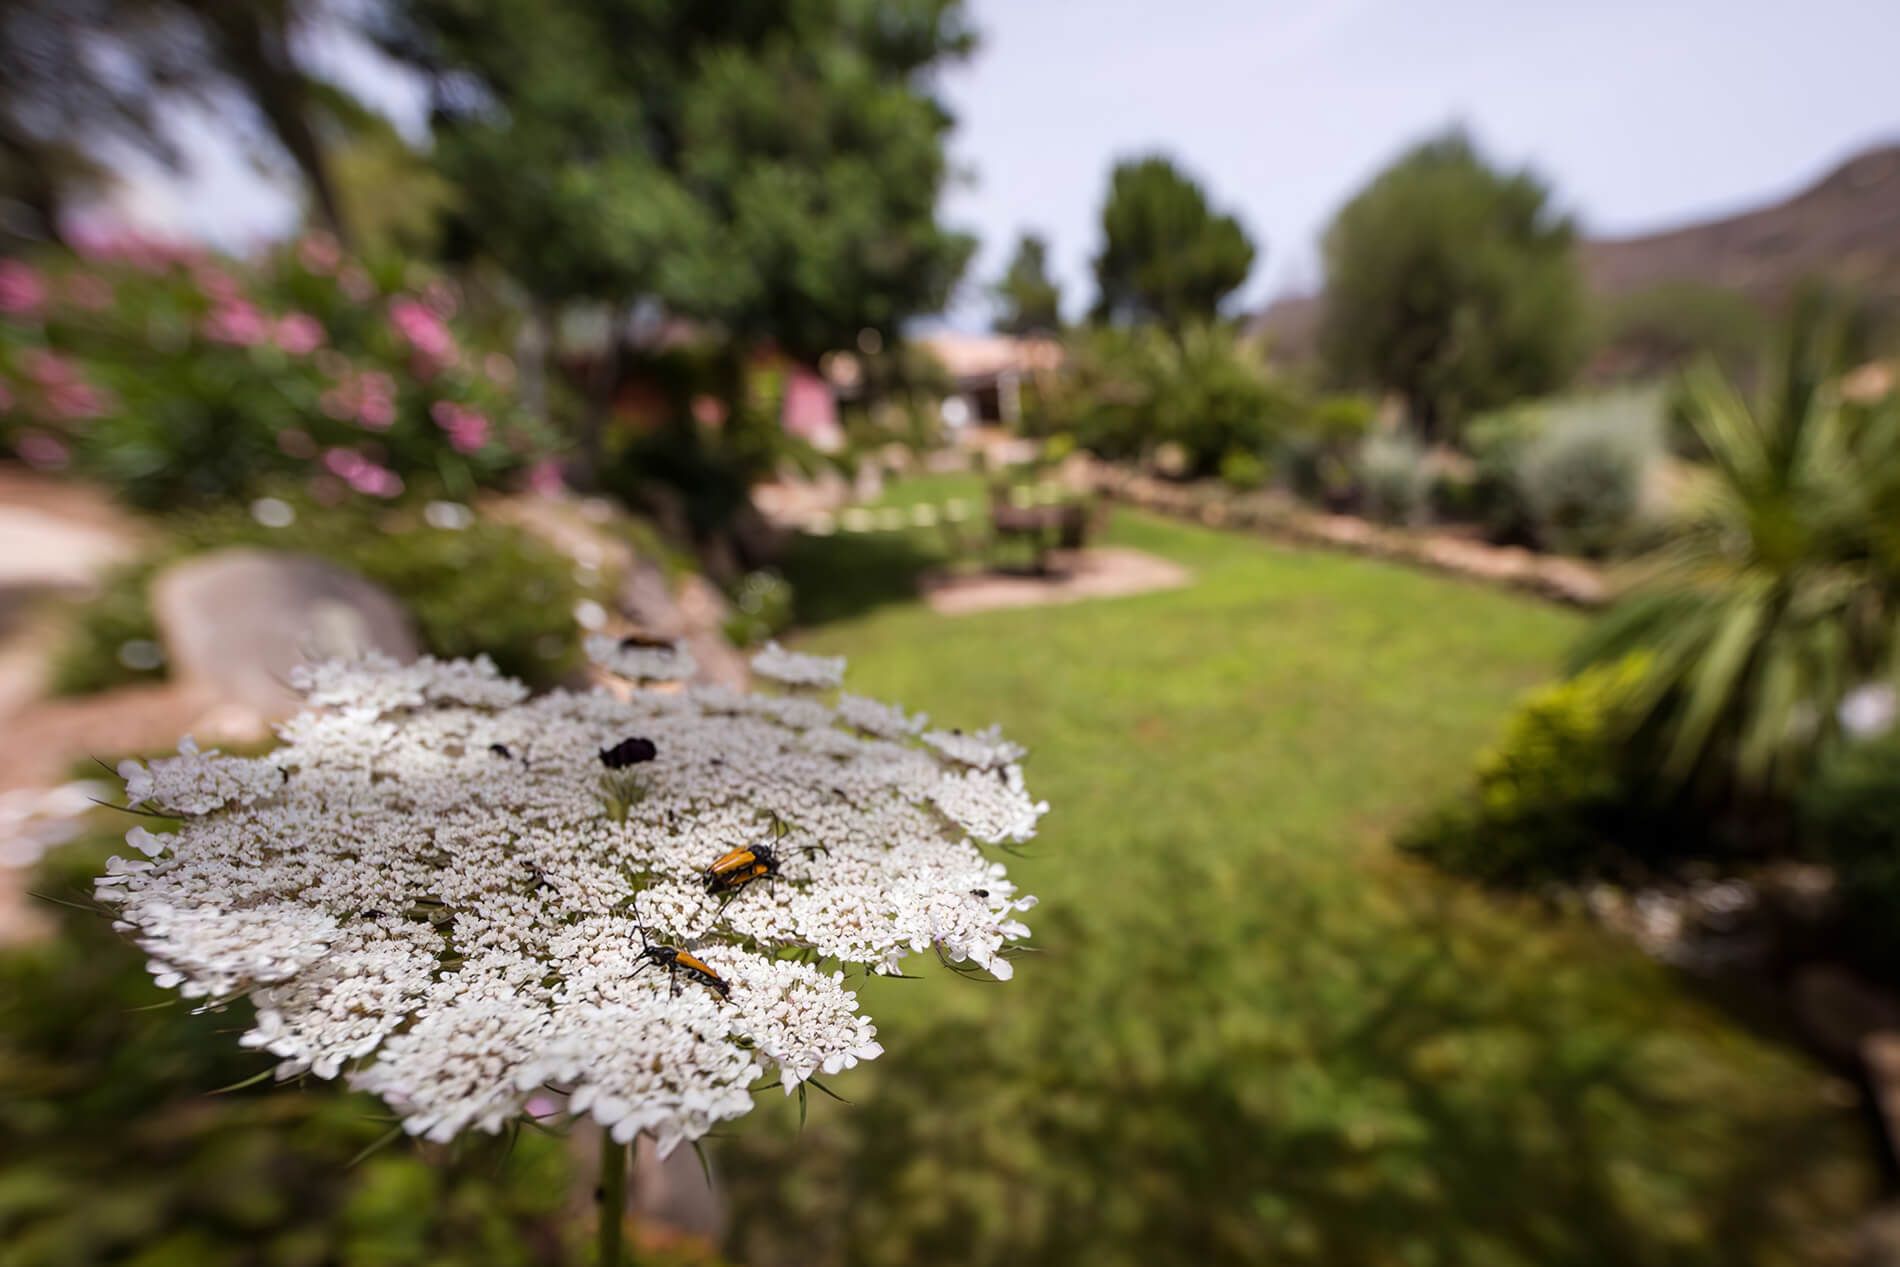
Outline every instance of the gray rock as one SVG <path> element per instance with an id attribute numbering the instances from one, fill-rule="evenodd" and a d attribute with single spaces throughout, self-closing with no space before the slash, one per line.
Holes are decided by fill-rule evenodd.
<path id="1" fill-rule="evenodd" d="M 165 570 L 153 581 L 152 605 L 175 679 L 205 688 L 230 703 L 274 718 L 296 712 L 297 698 L 287 685 L 291 668 L 306 660 L 359 655 L 374 649 L 404 661 L 416 658 L 419 646 L 404 608 L 380 587 L 345 569 L 311 556 L 240 547 L 195 556 Z"/>

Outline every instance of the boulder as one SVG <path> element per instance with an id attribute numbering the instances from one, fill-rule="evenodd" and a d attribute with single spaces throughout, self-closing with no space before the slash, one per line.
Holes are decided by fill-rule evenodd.
<path id="1" fill-rule="evenodd" d="M 195 556 L 163 571 L 152 584 L 152 606 L 175 679 L 269 719 L 295 713 L 299 701 L 287 684 L 291 668 L 308 660 L 361 655 L 373 649 L 403 660 L 415 659 L 419 647 L 406 610 L 384 590 L 350 571 L 315 557 L 239 546 Z"/>

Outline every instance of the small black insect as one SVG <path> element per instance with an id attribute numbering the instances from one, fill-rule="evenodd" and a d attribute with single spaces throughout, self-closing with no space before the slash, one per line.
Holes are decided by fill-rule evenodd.
<path id="1" fill-rule="evenodd" d="M 498 742 L 489 744 L 488 751 L 492 754 L 507 759 L 512 759 L 513 755 L 510 749 L 504 744 Z"/>
<path id="2" fill-rule="evenodd" d="M 970 892 L 972 896 L 983 899 L 987 899 L 990 895 L 988 889 L 972 889 Z"/>
<path id="3" fill-rule="evenodd" d="M 599 751 L 599 757 L 603 765 L 612 770 L 624 769 L 635 765 L 653 761 L 657 755 L 657 747 L 652 740 L 641 737 L 630 737 Z"/>
<path id="4" fill-rule="evenodd" d="M 646 649 L 671 649 L 675 644 L 674 640 L 661 638 L 635 632 L 619 639 L 619 646 L 621 650 Z"/>
<path id="5" fill-rule="evenodd" d="M 687 950 L 674 946 L 654 943 L 649 940 L 646 928 L 639 918 L 636 894 L 633 907 L 635 925 L 642 940 L 641 963 L 635 970 L 637 972 L 650 964 L 668 970 L 670 981 L 670 996 L 678 996 L 681 988 L 681 974 L 706 986 L 724 999 L 729 996 L 729 986 L 712 968 Z"/>

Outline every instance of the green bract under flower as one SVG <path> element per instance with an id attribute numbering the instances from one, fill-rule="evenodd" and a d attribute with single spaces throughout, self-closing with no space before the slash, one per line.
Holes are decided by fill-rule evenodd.
<path id="1" fill-rule="evenodd" d="M 1015 914 L 1030 907 L 978 845 L 1028 839 L 1046 807 L 1030 800 L 1015 762 L 978 769 L 909 739 L 916 729 L 901 710 L 853 699 L 839 713 L 819 698 L 756 695 L 709 687 L 551 694 L 533 699 L 485 662 L 370 661 L 317 665 L 296 679 L 315 707 L 279 728 L 284 745 L 264 758 L 236 758 L 183 745 L 177 757 L 122 767 L 131 803 L 184 819 L 174 833 L 129 832 L 139 859 L 114 858 L 98 885 L 162 983 L 214 1005 L 248 994 L 257 1020 L 242 1042 L 280 1057 L 279 1075 L 341 1076 L 391 1103 L 409 1132 L 443 1141 L 470 1127 L 494 1132 L 524 1112 L 529 1096 L 553 1089 L 625 1140 L 646 1131 L 666 1150 L 748 1110 L 753 1082 L 774 1071 L 788 1092 L 819 1071 L 836 1072 L 882 1051 L 843 978 L 844 965 L 894 973 L 907 955 L 928 951 L 1009 977 L 1008 944 L 1029 934 Z M 770 843 L 778 875 L 710 894 L 703 874 L 727 850 Z M 687 949 L 727 986 L 727 996 L 641 957 L 646 944 Z M 653 741 L 654 759 L 608 771 L 599 755 L 634 736 Z M 985 756 L 1014 752 L 984 734 Z"/>

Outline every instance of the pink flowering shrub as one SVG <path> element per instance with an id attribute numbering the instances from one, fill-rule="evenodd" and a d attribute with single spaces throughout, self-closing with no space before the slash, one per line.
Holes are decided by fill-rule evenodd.
<path id="1" fill-rule="evenodd" d="M 107 482 L 134 504 L 165 508 L 245 496 L 262 486 L 299 482 L 318 500 L 392 500 L 412 491 L 464 496 L 483 485 L 547 483 L 549 439 L 516 405 L 512 361 L 468 319 L 455 286 L 412 266 L 377 269 L 349 257 L 330 238 L 313 234 L 264 257 L 242 260 L 135 239 L 86 241 L 76 256 L 0 260 L 0 454 L 46 469 L 66 469 Z"/>

